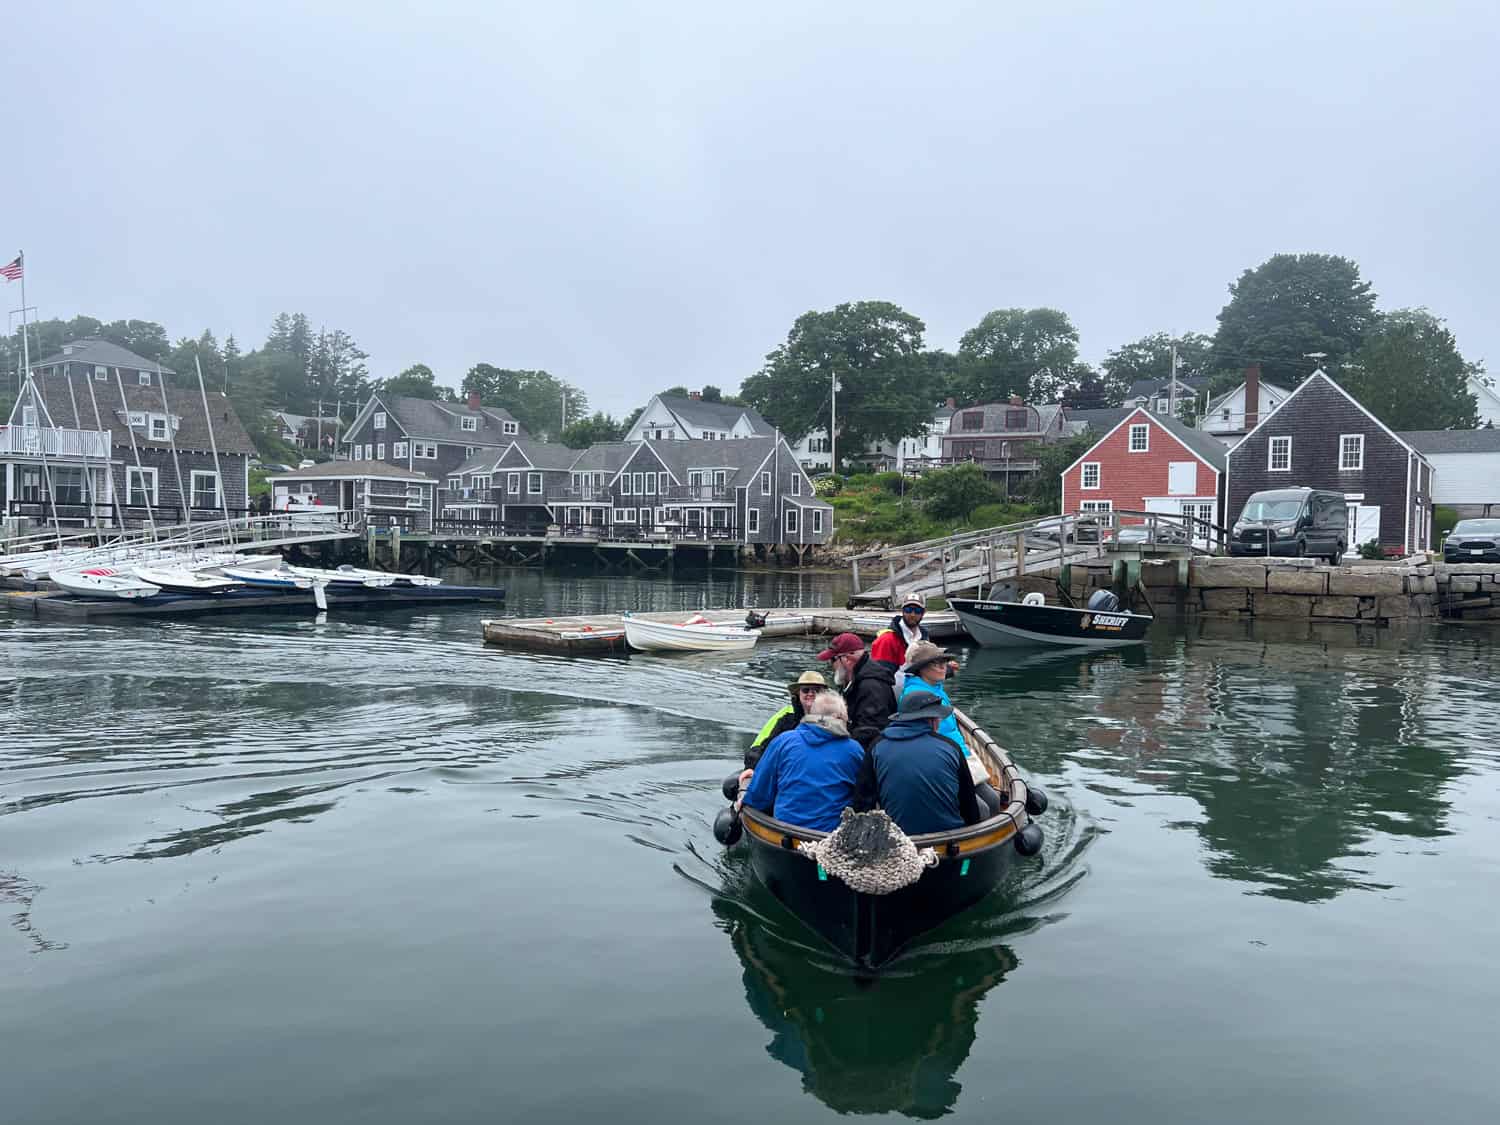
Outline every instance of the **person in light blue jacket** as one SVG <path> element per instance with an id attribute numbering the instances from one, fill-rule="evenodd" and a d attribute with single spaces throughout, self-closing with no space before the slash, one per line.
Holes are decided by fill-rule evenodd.
<path id="1" fill-rule="evenodd" d="M 905 676 L 900 698 L 917 691 L 929 692 L 937 696 L 943 704 L 951 708 L 952 702 L 946 692 L 944 685 L 951 655 L 930 641 L 917 641 L 908 648 L 906 662 L 902 669 Z M 966 756 L 971 753 L 962 736 L 957 721 L 950 711 L 939 725 L 938 734 L 953 741 Z"/>

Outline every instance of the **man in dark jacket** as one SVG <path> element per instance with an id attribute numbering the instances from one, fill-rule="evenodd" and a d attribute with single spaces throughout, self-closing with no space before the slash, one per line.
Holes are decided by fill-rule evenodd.
<path id="1" fill-rule="evenodd" d="M 895 708 L 895 683 L 896 665 L 872 659 L 866 652 L 863 640 L 855 634 L 843 633 L 834 638 L 828 649 L 818 654 L 818 659 L 833 662 L 835 687 L 842 690 L 847 707 L 850 736 L 867 749 L 874 744 Z"/>
<path id="2" fill-rule="evenodd" d="M 989 814 L 978 800 L 968 764 L 961 751 L 948 739 L 937 734 L 938 724 L 953 712 L 933 692 L 911 691 L 901 698 L 900 707 L 871 752 L 880 805 L 907 835 L 949 831 L 978 822 Z"/>

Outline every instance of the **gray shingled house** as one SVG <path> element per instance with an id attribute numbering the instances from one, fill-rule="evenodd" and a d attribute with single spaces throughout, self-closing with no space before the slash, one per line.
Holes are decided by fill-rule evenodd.
<path id="1" fill-rule="evenodd" d="M 249 459 L 256 449 L 226 396 L 218 390 L 201 390 L 195 377 L 173 386 L 170 370 L 105 340 L 86 339 L 69 344 L 60 352 L 36 362 L 0 436 L 6 514 L 51 521 L 54 498 L 59 519 L 72 524 L 107 523 L 112 526 L 222 518 L 226 505 L 231 515 L 243 515 L 247 508 Z"/>
<path id="2" fill-rule="evenodd" d="M 553 520 L 548 497 L 566 487 L 570 468 L 579 452 L 562 445 L 515 438 L 502 451 L 483 449 L 447 475 L 437 497 L 439 520 L 457 525 L 467 521 L 499 523 L 523 532 L 528 530 L 543 531 Z"/>
<path id="3" fill-rule="evenodd" d="M 502 451 L 518 438 L 527 436 L 512 415 L 502 408 L 480 406 L 478 394 L 471 394 L 463 404 L 376 393 L 359 411 L 340 442 L 346 459 L 381 462 L 421 473 L 441 482 L 484 450 Z"/>
<path id="4" fill-rule="evenodd" d="M 274 509 L 282 511 L 289 496 L 334 511 L 340 510 L 361 513 L 369 527 L 381 529 L 396 527 L 408 532 L 426 532 L 432 530 L 433 499 L 436 482 L 425 474 L 380 462 L 338 460 L 271 476 Z"/>

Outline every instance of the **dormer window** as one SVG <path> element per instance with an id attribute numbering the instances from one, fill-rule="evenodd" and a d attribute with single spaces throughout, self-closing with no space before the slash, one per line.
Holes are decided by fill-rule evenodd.
<path id="1" fill-rule="evenodd" d="M 143 371 L 138 371 L 138 379 L 139 385 L 146 386 L 151 386 L 151 376 L 149 372 Z"/>
<path id="2" fill-rule="evenodd" d="M 94 378 L 98 381 L 106 381 L 108 376 L 108 367 L 96 365 L 94 368 Z"/>
<path id="3" fill-rule="evenodd" d="M 477 418 L 473 416 L 463 416 L 460 420 L 462 430 L 470 432 L 477 432 Z"/>
<path id="4" fill-rule="evenodd" d="M 387 414 L 382 411 L 376 411 L 373 416 L 373 429 L 378 430 L 382 430 L 386 428 L 387 418 Z"/>
<path id="5" fill-rule="evenodd" d="M 962 429 L 966 431 L 978 431 L 983 429 L 984 416 L 982 411 L 971 411 L 963 414 L 962 419 Z"/>
<path id="6" fill-rule="evenodd" d="M 502 423 L 503 433 L 507 435 L 516 435 L 518 432 L 518 423 L 514 421 L 506 421 Z"/>
<path id="7" fill-rule="evenodd" d="M 160 415 L 152 415 L 150 419 L 149 433 L 151 440 L 166 440 L 168 436 L 167 418 Z"/>

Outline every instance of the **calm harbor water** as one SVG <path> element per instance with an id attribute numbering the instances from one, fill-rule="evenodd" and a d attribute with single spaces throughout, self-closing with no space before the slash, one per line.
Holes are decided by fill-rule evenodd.
<path id="1" fill-rule="evenodd" d="M 992 1121 L 1475 1122 L 1496 1119 L 1500 845 L 1500 651 L 1486 631 L 1275 636 L 1226 625 L 1160 629 L 1146 648 L 1121 653 L 1023 658 L 967 648 L 953 692 L 1053 794 L 1045 855 L 979 908 L 942 930 L 872 984 L 851 980 L 711 838 L 719 780 L 817 647 L 811 640 L 766 643 L 749 657 L 560 659 L 484 648 L 475 609 L 86 626 L 0 617 L 0 923 L 0 1121 L 119 1122 L 818 1121 L 845 1111 Z M 514 614 L 842 602 L 837 576 L 748 574 L 649 581 L 504 572 Z"/>

